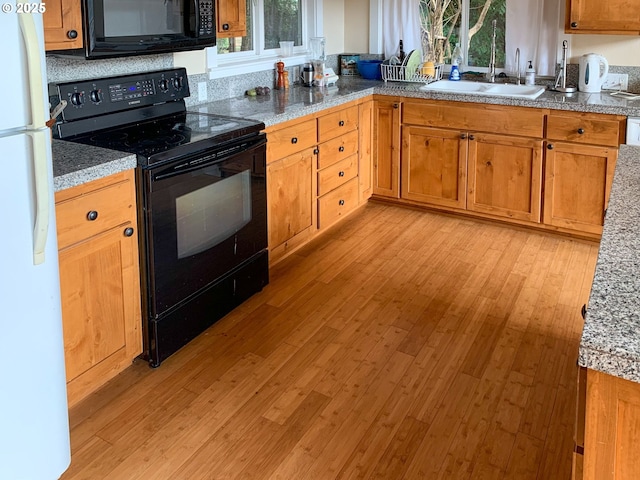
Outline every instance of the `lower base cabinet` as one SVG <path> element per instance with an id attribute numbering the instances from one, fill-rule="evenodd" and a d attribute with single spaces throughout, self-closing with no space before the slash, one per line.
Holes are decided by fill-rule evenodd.
<path id="1" fill-rule="evenodd" d="M 139 270 L 135 193 L 133 171 L 128 171 L 56 193 L 56 202 L 64 343 L 69 407 L 73 406 L 128 366 L 142 351 Z"/>
<path id="2" fill-rule="evenodd" d="M 578 419 L 577 432 L 581 430 L 580 421 L 584 421 L 584 457 L 574 459 L 574 479 L 579 480 L 634 480 L 640 478 L 640 457 L 637 452 L 640 441 L 640 384 L 593 370 L 586 369 L 586 384 L 584 408 L 584 416 Z"/>

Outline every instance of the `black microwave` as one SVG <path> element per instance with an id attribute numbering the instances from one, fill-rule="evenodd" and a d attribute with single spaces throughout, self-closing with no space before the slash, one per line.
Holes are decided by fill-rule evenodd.
<path id="1" fill-rule="evenodd" d="M 84 56 L 89 59 L 163 53 L 199 49 L 216 44 L 214 0 L 83 0 L 83 18 Z"/>

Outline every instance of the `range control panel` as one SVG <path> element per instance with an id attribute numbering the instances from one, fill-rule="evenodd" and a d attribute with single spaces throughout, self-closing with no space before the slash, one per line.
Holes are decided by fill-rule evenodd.
<path id="1" fill-rule="evenodd" d="M 62 112 L 63 121 L 66 122 L 134 109 L 145 106 L 168 102 L 182 99 L 190 95 L 186 70 L 185 68 L 174 69 L 80 81 L 56 84 L 58 98 L 67 100 L 67 106 Z"/>

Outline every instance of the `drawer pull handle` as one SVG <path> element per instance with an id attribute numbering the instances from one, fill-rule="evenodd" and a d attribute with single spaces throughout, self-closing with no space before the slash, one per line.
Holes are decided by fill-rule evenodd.
<path id="1" fill-rule="evenodd" d="M 67 38 L 72 40 L 77 38 L 78 36 L 78 32 L 75 30 L 69 30 L 67 33 Z"/>
<path id="2" fill-rule="evenodd" d="M 469 140 L 473 141 L 474 139 L 475 141 L 475 136 L 471 134 L 469 136 Z"/>
<path id="3" fill-rule="evenodd" d="M 582 308 L 581 309 L 581 315 L 584 320 L 586 317 L 587 307 L 586 309 L 586 304 L 583 304 Z"/>
<path id="4" fill-rule="evenodd" d="M 577 131 L 577 133 L 581 135 L 585 133 L 585 130 L 583 128 L 579 128 Z"/>
<path id="5" fill-rule="evenodd" d="M 340 201 L 338 202 L 340 206 L 344 206 L 345 202 L 345 201 L 341 199 L 342 200 L 338 200 Z"/>
<path id="6" fill-rule="evenodd" d="M 298 140 L 297 137 L 293 137 L 291 140 L 292 145 L 293 144 L 297 144 Z"/>
<path id="7" fill-rule="evenodd" d="M 344 177 L 345 173 L 344 171 L 341 171 L 338 173 L 339 177 Z"/>
<path id="8" fill-rule="evenodd" d="M 554 149 L 554 145 L 552 144 L 548 144 L 547 147 L 549 150 L 553 150 Z"/>
<path id="9" fill-rule="evenodd" d="M 315 155 L 319 154 L 319 149 L 317 148 L 316 147 L 313 151 L 313 152 Z"/>
<path id="10" fill-rule="evenodd" d="M 125 237 L 129 237 L 133 236 L 134 230 L 132 227 L 127 227 L 123 232 Z"/>
<path id="11" fill-rule="evenodd" d="M 339 126 L 342 127 L 346 124 L 345 123 L 344 120 L 340 120 L 339 122 Z"/>
<path id="12" fill-rule="evenodd" d="M 463 133 L 463 134 L 460 135 L 460 138 L 464 140 L 465 139 L 467 138 L 467 135 Z"/>
<path id="13" fill-rule="evenodd" d="M 87 219 L 90 221 L 95 221 L 98 217 L 98 212 L 96 211 L 89 211 L 87 214 Z"/>
<path id="14" fill-rule="evenodd" d="M 340 151 L 338 152 L 344 152 L 345 149 L 344 146 L 340 146 L 338 150 Z"/>
<path id="15" fill-rule="evenodd" d="M 399 104 L 398 103 L 394 103 L 393 106 L 394 109 L 398 109 L 399 108 Z"/>

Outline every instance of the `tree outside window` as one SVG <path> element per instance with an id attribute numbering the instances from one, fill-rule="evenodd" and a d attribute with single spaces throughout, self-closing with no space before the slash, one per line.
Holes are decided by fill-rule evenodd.
<path id="1" fill-rule="evenodd" d="M 506 0 L 420 0 L 419 4 L 422 33 L 423 50 L 427 59 L 439 63 L 450 63 L 452 53 L 457 42 L 461 44 L 466 66 L 487 67 L 489 63 L 492 38 L 492 20 L 497 20 L 496 37 L 496 67 L 503 68 L 505 63 L 505 38 Z"/>

